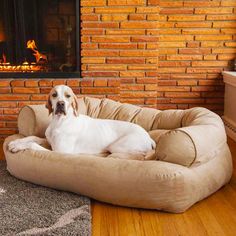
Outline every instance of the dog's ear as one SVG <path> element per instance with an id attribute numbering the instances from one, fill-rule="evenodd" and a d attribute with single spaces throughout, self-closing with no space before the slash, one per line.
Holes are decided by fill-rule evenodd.
<path id="1" fill-rule="evenodd" d="M 75 94 L 73 96 L 72 106 L 74 115 L 77 116 L 79 115 L 79 111 L 78 100 Z"/>
<path id="2" fill-rule="evenodd" d="M 47 102 L 45 106 L 49 111 L 49 116 L 53 111 L 52 105 L 51 101 L 50 96 L 49 94 Z"/>

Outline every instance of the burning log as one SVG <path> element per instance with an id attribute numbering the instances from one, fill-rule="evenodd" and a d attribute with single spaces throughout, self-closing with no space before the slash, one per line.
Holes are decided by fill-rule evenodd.
<path id="1" fill-rule="evenodd" d="M 45 71 L 46 67 L 42 65 L 48 61 L 46 55 L 40 53 L 37 49 L 37 48 L 36 44 L 34 40 L 29 40 L 27 43 L 27 48 L 32 50 L 36 61 L 36 63 L 29 63 L 28 61 L 24 61 L 21 65 L 11 65 L 10 62 L 7 62 L 7 58 L 5 54 L 3 52 L 2 57 L 1 59 L 0 57 L 0 72 L 30 72 Z"/>
<path id="2" fill-rule="evenodd" d="M 43 67 L 34 63 L 29 64 L 27 61 L 23 62 L 22 65 L 11 65 L 10 62 L 7 62 L 7 59 L 5 54 L 2 54 L 2 59 L 0 59 L 0 72 L 33 72 L 42 71 L 43 69 Z"/>
<path id="3" fill-rule="evenodd" d="M 33 54 L 35 57 L 37 63 L 41 62 L 39 61 L 43 61 L 47 62 L 47 56 L 43 54 L 40 53 L 37 49 L 37 48 L 36 44 L 34 40 L 28 40 L 27 43 L 27 48 L 32 50 L 34 52 Z"/>

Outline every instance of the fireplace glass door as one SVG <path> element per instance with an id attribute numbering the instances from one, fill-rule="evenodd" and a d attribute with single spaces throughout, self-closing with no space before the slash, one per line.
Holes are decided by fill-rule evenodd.
<path id="1" fill-rule="evenodd" d="M 70 76 L 78 77 L 80 72 L 79 43 L 79 0 L 0 0 L 0 77 L 63 77 Z"/>

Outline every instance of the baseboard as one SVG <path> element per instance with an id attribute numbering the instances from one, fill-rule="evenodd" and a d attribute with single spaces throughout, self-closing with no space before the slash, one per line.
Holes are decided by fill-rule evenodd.
<path id="1" fill-rule="evenodd" d="M 236 141 L 236 126 L 235 122 L 234 122 L 226 117 L 224 115 L 223 119 L 227 135 L 235 141 Z"/>

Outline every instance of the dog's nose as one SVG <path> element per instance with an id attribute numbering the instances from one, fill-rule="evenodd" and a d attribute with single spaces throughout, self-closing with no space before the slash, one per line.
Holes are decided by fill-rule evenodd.
<path id="1" fill-rule="evenodd" d="M 57 106 L 63 108 L 65 104 L 65 102 L 63 101 L 58 101 L 57 104 Z"/>

